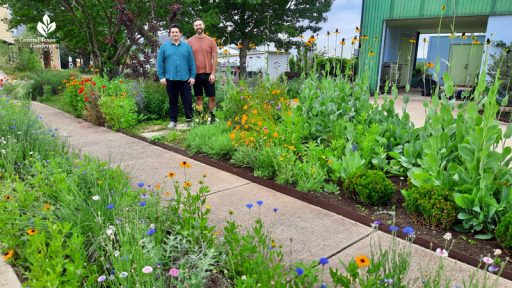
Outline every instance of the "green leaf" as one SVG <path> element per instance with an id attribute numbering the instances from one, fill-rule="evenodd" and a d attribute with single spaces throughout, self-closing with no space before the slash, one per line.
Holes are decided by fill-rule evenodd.
<path id="1" fill-rule="evenodd" d="M 478 234 L 474 236 L 474 238 L 483 240 L 487 240 L 492 238 L 494 236 L 491 234 Z"/>
<path id="2" fill-rule="evenodd" d="M 504 138 L 507 139 L 511 137 L 512 135 L 512 125 L 510 122 L 507 126 L 507 127 L 503 135 Z"/>
<path id="3" fill-rule="evenodd" d="M 473 216 L 469 214 L 464 212 L 460 212 L 457 216 L 459 219 L 464 220 L 472 218 Z"/>
<path id="4" fill-rule="evenodd" d="M 461 208 L 470 209 L 473 207 L 474 200 L 472 195 L 466 194 L 462 194 L 456 193 L 454 198 L 457 205 L 461 207 Z"/>

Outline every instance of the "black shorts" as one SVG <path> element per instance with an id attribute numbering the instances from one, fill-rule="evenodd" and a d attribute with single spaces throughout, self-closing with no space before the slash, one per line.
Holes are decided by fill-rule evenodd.
<path id="1" fill-rule="evenodd" d="M 196 74 L 195 82 L 193 86 L 195 96 L 203 96 L 203 89 L 207 97 L 215 97 L 215 81 L 214 83 L 210 83 L 209 79 L 210 75 L 210 73 L 200 73 Z"/>

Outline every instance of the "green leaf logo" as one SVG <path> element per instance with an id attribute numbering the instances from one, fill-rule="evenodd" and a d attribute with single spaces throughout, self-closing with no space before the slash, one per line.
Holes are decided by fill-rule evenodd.
<path id="1" fill-rule="evenodd" d="M 51 23 L 50 23 L 51 21 L 47 14 L 43 17 L 43 23 L 39 22 L 38 21 L 37 29 L 39 32 L 41 34 L 46 37 L 48 33 L 49 33 L 55 30 L 56 26 L 55 22 Z"/>

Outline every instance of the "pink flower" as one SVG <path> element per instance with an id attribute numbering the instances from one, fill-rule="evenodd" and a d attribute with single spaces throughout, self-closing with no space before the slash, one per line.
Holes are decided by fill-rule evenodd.
<path id="1" fill-rule="evenodd" d="M 485 264 L 490 265 L 493 263 L 493 259 L 489 257 L 483 257 L 482 260 Z"/>
<path id="2" fill-rule="evenodd" d="M 448 255 L 448 251 L 444 249 L 438 248 L 436 250 L 436 254 L 442 257 L 447 257 Z"/>
<path id="3" fill-rule="evenodd" d="M 179 269 L 175 268 L 172 268 L 170 269 L 168 274 L 173 277 L 177 277 L 178 276 L 180 272 Z"/>
<path id="4" fill-rule="evenodd" d="M 142 270 L 143 273 L 147 274 L 153 272 L 153 268 L 150 266 L 145 266 Z"/>

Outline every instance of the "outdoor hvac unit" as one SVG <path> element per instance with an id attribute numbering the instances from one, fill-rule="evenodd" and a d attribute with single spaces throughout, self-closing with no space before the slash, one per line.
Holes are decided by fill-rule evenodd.
<path id="1" fill-rule="evenodd" d="M 397 84 L 397 86 L 401 83 L 402 65 L 402 64 L 393 63 L 389 62 L 384 62 L 383 64 L 381 78 L 381 85 L 385 85 L 386 81 L 388 81 L 389 79 L 390 84 Z"/>

